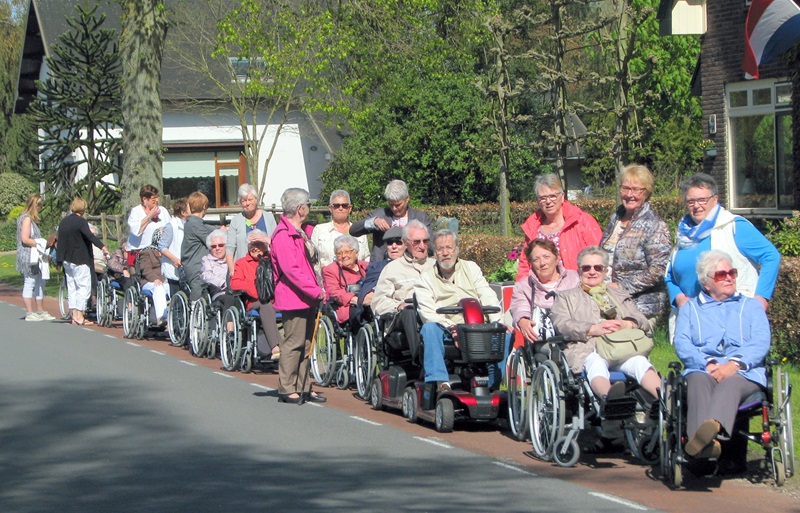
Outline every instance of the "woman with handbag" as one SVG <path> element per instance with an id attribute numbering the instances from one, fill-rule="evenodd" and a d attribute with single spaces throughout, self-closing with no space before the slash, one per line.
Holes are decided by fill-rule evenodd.
<path id="1" fill-rule="evenodd" d="M 551 319 L 557 332 L 570 342 L 564 350 L 565 355 L 572 371 L 577 374 L 584 370 L 593 391 L 603 404 L 609 399 L 618 398 L 625 393 L 625 385 L 621 382 L 610 385 L 609 370 L 620 371 L 634 378 L 652 397 L 657 397 L 657 390 L 661 385 L 660 378 L 647 358 L 653 342 L 647 335 L 651 330 L 648 320 L 637 308 L 629 295 L 617 287 L 607 285 L 605 279 L 608 268 L 608 253 L 599 246 L 591 246 L 583 249 L 578 255 L 577 265 L 580 276 L 580 287 L 558 293 L 551 310 Z M 615 355 L 606 354 L 604 345 L 617 345 L 618 343 L 631 349 L 626 352 L 619 352 Z M 604 446 L 611 446 L 605 437 L 598 443 Z"/>
<path id="2" fill-rule="evenodd" d="M 55 320 L 43 307 L 45 281 L 49 275 L 49 259 L 43 255 L 46 244 L 38 225 L 39 219 L 39 214 L 43 201 L 43 196 L 31 193 L 22 212 L 17 219 L 17 238 L 16 269 L 23 275 L 23 300 L 26 310 L 25 321 Z"/>

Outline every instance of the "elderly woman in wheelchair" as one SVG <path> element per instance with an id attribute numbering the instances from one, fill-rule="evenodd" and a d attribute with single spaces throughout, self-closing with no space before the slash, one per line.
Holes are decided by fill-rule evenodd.
<path id="1" fill-rule="evenodd" d="M 620 420 L 626 416 L 632 416 L 631 405 L 636 403 L 626 397 L 627 389 L 625 377 L 631 376 L 653 399 L 662 383 L 660 378 L 647 358 L 653 342 L 645 335 L 651 331 L 647 318 L 637 309 L 629 295 L 616 287 L 607 285 L 605 280 L 608 267 L 608 254 L 601 247 L 591 246 L 580 251 L 577 261 L 581 286 L 558 294 L 551 310 L 551 319 L 556 330 L 567 342 L 563 345 L 563 352 L 571 372 L 578 375 L 583 371 L 590 390 L 599 401 L 598 414 L 603 419 L 613 418 Z M 609 452 L 613 450 L 615 441 L 605 433 L 595 446 L 589 448 L 588 452 Z M 610 346 L 629 345 L 628 338 L 632 340 L 635 347 L 645 347 L 640 351 L 631 351 L 612 357 L 606 348 Z M 618 371 L 626 376 L 612 385 L 610 371 Z M 579 425 L 571 430 L 581 429 Z"/>
<path id="2" fill-rule="evenodd" d="M 717 459 L 722 451 L 719 439 L 728 440 L 733 434 L 738 409 L 742 402 L 760 392 L 767 384 L 765 360 L 770 348 L 770 330 L 766 313 L 758 301 L 737 292 L 737 269 L 733 267 L 731 257 L 720 250 L 711 250 L 700 255 L 696 268 L 703 291 L 679 310 L 674 342 L 676 352 L 684 366 L 683 374 L 686 382 L 686 433 L 688 440 L 683 449 L 686 455 L 696 459 Z"/>

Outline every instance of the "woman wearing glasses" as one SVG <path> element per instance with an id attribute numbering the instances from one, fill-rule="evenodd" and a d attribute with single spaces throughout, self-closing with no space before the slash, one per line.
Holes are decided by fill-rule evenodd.
<path id="1" fill-rule="evenodd" d="M 703 290 L 680 309 L 675 336 L 675 350 L 685 367 L 683 372 L 688 381 L 687 410 L 687 434 L 691 435 L 684 452 L 695 458 L 719 458 L 722 449 L 717 438 L 730 438 L 733 434 L 733 427 L 738 407 L 743 400 L 766 385 L 764 362 L 770 347 L 770 330 L 765 310 L 756 306 L 760 303 L 737 291 L 737 274 L 740 278 L 743 272 L 734 267 L 732 257 L 717 249 L 700 254 L 695 270 Z M 739 465 L 746 465 L 746 451 L 741 451 L 745 458 Z"/>
<path id="2" fill-rule="evenodd" d="M 651 208 L 649 199 L 653 191 L 654 179 L 649 169 L 641 165 L 628 165 L 618 174 L 617 181 L 620 193 L 621 203 L 606 226 L 600 246 L 608 252 L 610 263 L 609 280 L 616 284 L 632 298 L 639 311 L 652 320 L 658 318 L 665 308 L 667 296 L 663 281 L 671 249 L 670 239 L 667 224 Z"/>
<path id="3" fill-rule="evenodd" d="M 348 234 L 339 236 L 333 243 L 336 260 L 323 268 L 322 274 L 324 287 L 326 292 L 327 301 L 331 302 L 335 308 L 338 322 L 342 325 L 351 319 L 351 310 L 356 308 L 358 301 L 358 294 L 361 288 L 361 283 L 365 278 L 367 262 L 358 259 L 357 249 L 360 242 L 354 237 Z"/>
<path id="4" fill-rule="evenodd" d="M 348 234 L 352 223 L 348 220 L 352 209 L 349 192 L 343 190 L 336 190 L 331 193 L 328 208 L 331 213 L 332 221 L 319 224 L 314 227 L 311 237 L 312 242 L 318 250 L 320 267 L 324 269 L 335 260 L 334 241 L 342 235 Z M 357 238 L 357 260 L 369 262 L 370 252 L 366 235 L 362 235 Z"/>
<path id="5" fill-rule="evenodd" d="M 539 209 L 530 216 L 521 227 L 525 235 L 524 248 L 534 239 L 550 239 L 558 249 L 562 266 L 566 269 L 576 270 L 575 265 L 579 251 L 585 247 L 599 244 L 603 233 L 594 217 L 565 200 L 562 182 L 556 174 L 546 174 L 538 177 L 534 183 Z M 520 258 L 516 281 L 528 278 L 530 265 L 524 253 Z"/>
<path id="6" fill-rule="evenodd" d="M 680 222 L 677 229 L 676 247 L 671 257 L 666 274 L 666 283 L 672 307 L 679 308 L 701 293 L 701 284 L 696 271 L 696 264 L 701 253 L 713 249 L 724 251 L 731 257 L 731 262 L 738 270 L 737 288 L 739 292 L 748 297 L 755 297 L 766 311 L 777 280 L 780 263 L 780 255 L 776 248 L 747 220 L 728 211 L 719 204 L 717 183 L 712 176 L 700 172 L 680 183 L 681 192 L 689 212 Z M 677 313 L 673 308 L 672 320 Z"/>

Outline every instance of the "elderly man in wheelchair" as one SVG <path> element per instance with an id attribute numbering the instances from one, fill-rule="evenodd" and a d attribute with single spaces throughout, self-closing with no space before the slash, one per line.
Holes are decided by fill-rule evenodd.
<path id="1" fill-rule="evenodd" d="M 676 352 L 684 367 L 679 389 L 685 389 L 685 426 L 670 425 L 664 432 L 675 432 L 674 442 L 679 445 L 682 440 L 688 440 L 681 450 L 697 465 L 698 460 L 717 460 L 722 454 L 721 440 L 730 440 L 737 432 L 737 415 L 746 413 L 748 403 L 754 403 L 755 415 L 763 417 L 764 432 L 751 436 L 745 424 L 743 430 L 746 437 L 762 444 L 771 453 L 776 482 L 780 485 L 785 477 L 793 472 L 793 455 L 790 408 L 788 398 L 792 389 L 787 380 L 787 375 L 772 371 L 771 365 L 765 366 L 765 360 L 769 352 L 771 336 L 767 316 L 760 302 L 737 292 L 737 269 L 733 267 L 731 257 L 722 251 L 712 250 L 700 255 L 696 268 L 703 291 L 679 310 L 674 342 Z M 680 446 L 662 447 L 662 465 L 676 486 L 680 486 L 682 457 Z M 671 394 L 675 394 L 676 383 L 675 379 L 665 384 L 668 403 L 674 405 Z M 665 404 L 671 419 L 682 425 L 682 414 Z M 738 463 L 740 472 L 746 468 L 746 461 Z M 770 433 L 771 425 L 777 427 L 775 435 Z M 767 382 L 777 377 L 778 383 Z M 679 364 L 672 364 L 673 369 L 679 368 Z"/>

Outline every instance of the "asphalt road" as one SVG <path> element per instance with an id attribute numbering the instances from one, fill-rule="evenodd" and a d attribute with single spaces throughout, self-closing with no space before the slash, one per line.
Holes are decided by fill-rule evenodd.
<path id="1" fill-rule="evenodd" d="M 330 406 L 278 404 L 274 388 L 175 355 L 163 347 L 124 340 L 120 330 L 98 330 L 51 322 L 25 323 L 18 305 L 2 302 L 0 312 L 0 512 L 134 512 L 363 511 L 484 512 L 488 511 L 575 512 L 656 511 L 631 501 L 569 482 L 544 476 L 530 468 L 460 448 L 431 429 L 423 430 L 424 436 Z"/>

